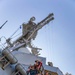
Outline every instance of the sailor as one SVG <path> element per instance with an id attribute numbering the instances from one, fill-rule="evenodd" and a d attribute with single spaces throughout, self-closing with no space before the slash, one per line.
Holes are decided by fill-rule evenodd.
<path id="1" fill-rule="evenodd" d="M 28 68 L 27 72 L 26 70 L 27 75 L 29 75 L 31 68 L 31 64 Z"/>
<path id="2" fill-rule="evenodd" d="M 28 72 L 27 70 L 27 75 L 30 75 L 28 74 L 33 75 L 37 75 L 38 72 L 37 71 L 34 67 L 34 65 L 32 66 L 30 66 Z"/>
<path id="3" fill-rule="evenodd" d="M 43 72 L 41 70 L 42 66 L 42 62 L 38 60 L 35 60 L 35 64 L 33 65 L 35 65 L 35 69 L 37 69 L 38 73 L 38 75 L 39 75 Z"/>
<path id="4" fill-rule="evenodd" d="M 51 75 L 51 73 L 50 72 L 46 72 L 45 75 Z"/>

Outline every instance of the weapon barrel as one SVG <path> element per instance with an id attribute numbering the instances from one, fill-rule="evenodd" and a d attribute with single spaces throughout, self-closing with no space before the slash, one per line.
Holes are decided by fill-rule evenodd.
<path id="1" fill-rule="evenodd" d="M 50 14 L 44 19 L 40 22 L 37 24 L 39 25 L 49 18 L 53 16 L 55 14 L 52 13 Z"/>
<path id="2" fill-rule="evenodd" d="M 38 23 L 36 28 L 37 28 L 38 31 L 40 29 L 51 21 L 54 20 L 53 14 L 54 15 L 53 13 L 52 13 L 48 15 L 45 19 Z"/>
<path id="3" fill-rule="evenodd" d="M 27 40 L 29 40 L 31 37 L 32 39 L 32 37 L 36 31 L 37 31 L 47 24 L 48 23 L 53 20 L 54 20 L 54 18 L 53 16 L 52 18 L 53 14 L 54 13 L 49 14 L 46 18 L 36 25 L 34 30 L 30 36 L 29 36 Z"/>

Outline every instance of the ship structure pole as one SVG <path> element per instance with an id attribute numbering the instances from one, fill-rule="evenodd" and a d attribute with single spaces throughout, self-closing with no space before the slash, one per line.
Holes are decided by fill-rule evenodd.
<path id="1" fill-rule="evenodd" d="M 5 21 L 0 27 L 1 30 L 2 28 L 8 21 Z"/>

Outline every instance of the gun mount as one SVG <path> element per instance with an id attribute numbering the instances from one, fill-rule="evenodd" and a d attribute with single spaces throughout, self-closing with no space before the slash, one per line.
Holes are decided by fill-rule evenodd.
<path id="1" fill-rule="evenodd" d="M 22 47 L 22 46 L 29 46 L 30 47 L 33 54 L 36 53 L 36 56 L 39 52 L 38 50 L 39 50 L 39 48 L 35 47 L 32 46 L 31 40 L 35 40 L 36 37 L 37 35 L 38 30 L 40 30 L 40 29 L 51 21 L 54 20 L 54 17 L 53 16 L 55 15 L 53 13 L 50 14 L 44 19 L 43 20 L 36 24 L 36 23 L 33 22 L 35 20 L 35 17 L 31 17 L 30 20 L 28 21 L 28 23 L 25 24 L 25 23 L 22 24 L 22 36 L 19 37 L 16 41 L 13 42 L 12 46 L 13 45 L 12 47 L 9 47 L 9 49 L 11 49 L 12 51 L 20 48 L 20 47 Z M 33 52 L 35 50 L 35 52 Z M 35 49 L 33 50 L 33 49 Z M 11 46 L 11 45 L 10 46 Z"/>

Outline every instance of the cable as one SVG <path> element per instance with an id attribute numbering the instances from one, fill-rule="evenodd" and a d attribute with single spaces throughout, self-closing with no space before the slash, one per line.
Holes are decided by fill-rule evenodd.
<path id="1" fill-rule="evenodd" d="M 9 37 L 11 38 L 20 28 L 21 30 L 21 24 L 20 27 Z"/>
<path id="2" fill-rule="evenodd" d="M 11 38 L 12 39 L 20 35 L 22 32 L 20 32 L 20 33 Z"/>
<path id="3" fill-rule="evenodd" d="M 49 62 L 50 59 L 52 57 L 50 56 L 51 54 L 51 35 L 50 37 L 51 32 L 48 31 L 51 31 L 50 25 L 48 24 L 45 30 L 45 34 L 47 41 L 46 39 L 46 43 L 47 51 L 46 51 L 48 54 L 48 58 L 47 56 Z"/>
<path id="4" fill-rule="evenodd" d="M 1 40 L 0 42 L 3 47 L 1 48 L 5 48 L 4 44 L 2 44 Z"/>

